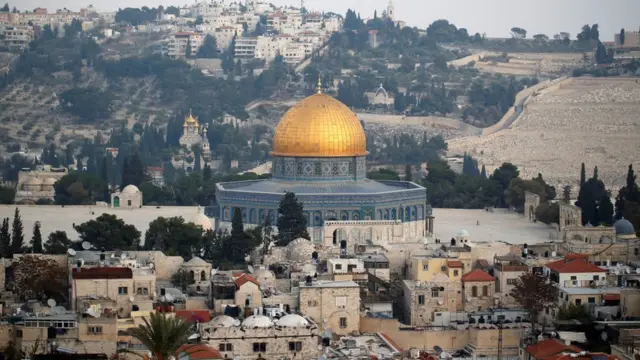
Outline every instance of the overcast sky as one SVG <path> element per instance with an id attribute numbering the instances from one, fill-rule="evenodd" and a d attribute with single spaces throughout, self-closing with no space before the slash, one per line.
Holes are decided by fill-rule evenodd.
<path id="1" fill-rule="evenodd" d="M 509 29 L 515 26 L 522 27 L 528 31 L 528 37 L 541 32 L 550 36 L 563 31 L 569 32 L 573 39 L 584 24 L 599 23 L 601 40 L 606 41 L 613 40 L 613 34 L 624 28 L 628 31 L 638 31 L 640 24 L 640 0 L 458 0 L 393 0 L 397 18 L 406 21 L 408 25 L 424 28 L 436 19 L 446 19 L 459 27 L 467 28 L 470 33 L 485 33 L 491 37 L 509 37 Z M 119 7 L 132 7 L 166 5 L 183 5 L 194 0 L 19 0 L 13 0 L 12 6 L 16 5 L 19 9 L 31 9 L 40 6 L 53 10 L 64 7 L 74 10 L 92 4 L 101 10 L 115 10 Z M 305 0 L 307 9 L 330 11 L 344 14 L 348 8 L 357 10 L 363 18 L 372 17 L 374 9 L 378 9 L 378 14 L 388 5 L 388 0 Z M 269 0 L 278 5 L 300 5 L 300 0 Z"/>

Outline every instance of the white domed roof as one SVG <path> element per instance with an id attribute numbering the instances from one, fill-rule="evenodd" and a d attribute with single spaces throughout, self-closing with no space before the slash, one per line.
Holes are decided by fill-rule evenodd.
<path id="1" fill-rule="evenodd" d="M 194 215 L 190 221 L 192 223 L 198 226 L 201 226 L 204 231 L 211 230 L 212 228 L 212 224 L 210 219 L 206 215 L 201 213 L 198 213 Z"/>
<path id="2" fill-rule="evenodd" d="M 262 315 L 254 315 L 247 318 L 242 322 L 242 326 L 251 328 L 256 327 L 265 328 L 270 327 L 274 324 L 273 323 L 269 317 Z"/>
<path id="3" fill-rule="evenodd" d="M 293 241 L 286 246 L 286 255 L 288 260 L 301 262 L 310 261 L 312 260 L 312 255 L 315 250 L 315 246 L 310 242 L 312 241 L 302 238 L 298 238 Z"/>
<path id="4" fill-rule="evenodd" d="M 57 181 L 57 179 L 53 178 L 46 178 L 43 183 L 43 184 L 48 185 L 54 185 Z"/>
<path id="5" fill-rule="evenodd" d="M 139 189 L 134 185 L 130 184 L 131 185 L 127 185 L 121 192 L 121 193 L 126 194 L 135 194 L 140 193 Z"/>
<path id="6" fill-rule="evenodd" d="M 459 229 L 456 236 L 461 237 L 468 237 L 470 236 L 469 232 L 465 229 Z"/>
<path id="7" fill-rule="evenodd" d="M 41 185 L 43 182 L 40 178 L 36 177 L 30 177 L 25 183 L 25 184 L 30 185 Z"/>
<path id="8" fill-rule="evenodd" d="M 277 321 L 276 324 L 277 326 L 288 327 L 301 327 L 309 325 L 309 324 L 308 320 L 307 320 L 301 316 L 296 314 L 288 314 Z"/>
<path id="9" fill-rule="evenodd" d="M 242 323 L 237 319 L 235 319 L 227 315 L 220 315 L 211 320 L 211 325 L 214 327 L 229 327 L 238 326 Z"/>

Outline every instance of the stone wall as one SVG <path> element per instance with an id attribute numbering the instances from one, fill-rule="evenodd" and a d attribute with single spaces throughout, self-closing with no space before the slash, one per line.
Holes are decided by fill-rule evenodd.
<path id="1" fill-rule="evenodd" d="M 433 320 L 433 312 L 454 312 L 461 309 L 462 304 L 461 287 L 459 282 L 439 283 L 432 283 L 424 282 L 418 287 L 414 281 L 408 282 L 408 281 L 403 282 L 404 304 L 407 314 L 406 319 L 409 324 L 413 326 L 427 326 L 431 324 Z M 444 288 L 443 291 L 434 292 L 432 288 Z M 421 305 L 420 301 L 421 297 L 424 301 Z"/>
<path id="2" fill-rule="evenodd" d="M 494 300 L 495 288 L 495 281 L 490 282 L 468 282 L 464 283 L 463 288 L 464 310 L 468 312 L 485 310 L 496 305 Z M 487 296 L 484 295 L 485 286 L 487 290 Z M 476 290 L 474 295 L 474 286 Z"/>
<path id="3" fill-rule="evenodd" d="M 270 359 L 278 359 L 282 357 L 301 359 L 311 359 L 315 358 L 319 355 L 318 344 L 318 329 L 296 328 L 281 328 L 277 331 L 274 327 L 268 328 L 256 328 L 252 329 L 236 327 L 220 328 L 205 328 L 206 324 L 201 332 L 202 340 L 214 349 L 221 350 L 220 344 L 231 344 L 230 348 L 225 345 L 225 349 L 229 349 L 232 351 L 220 351 L 225 358 L 256 358 L 260 354 L 263 358 Z M 265 351 L 254 352 L 254 343 L 265 343 L 266 347 Z M 299 351 L 291 350 L 290 343 L 295 343 L 299 341 Z"/>
<path id="4" fill-rule="evenodd" d="M 431 349 L 436 345 L 441 347 L 444 351 L 451 352 L 462 349 L 469 344 L 473 344 L 476 348 L 474 355 L 484 355 L 489 356 L 497 354 L 498 329 L 485 329 L 471 328 L 464 330 L 424 331 L 400 330 L 400 327 L 407 327 L 394 319 L 375 319 L 362 317 L 360 324 L 360 333 L 375 333 L 380 332 L 385 334 L 402 349 L 408 349 L 412 347 L 423 349 Z M 518 354 L 519 342 L 525 328 L 517 328 L 513 329 L 503 329 L 503 356 L 513 356 Z"/>
<path id="5" fill-rule="evenodd" d="M 360 287 L 323 287 L 315 286 L 301 286 L 300 291 L 300 312 L 309 316 L 317 323 L 321 330 L 330 329 L 336 334 L 341 335 L 346 335 L 359 329 L 360 313 Z M 346 297 L 346 306 L 339 306 L 338 302 L 340 297 Z M 340 324 L 342 318 L 346 319 L 346 327 Z"/>

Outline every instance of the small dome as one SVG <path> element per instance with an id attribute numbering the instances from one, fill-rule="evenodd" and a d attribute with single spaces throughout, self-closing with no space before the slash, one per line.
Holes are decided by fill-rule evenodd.
<path id="1" fill-rule="evenodd" d="M 227 315 L 220 315 L 216 317 L 209 323 L 214 327 L 231 327 L 238 326 L 241 324 L 240 320 L 236 319 L 233 318 Z"/>
<path id="2" fill-rule="evenodd" d="M 614 226 L 616 233 L 616 235 L 620 236 L 621 235 L 635 235 L 636 233 L 633 224 L 625 218 L 621 218 L 615 222 L 613 226 Z"/>
<path id="3" fill-rule="evenodd" d="M 43 182 L 40 178 L 36 177 L 31 177 L 24 183 L 27 185 L 41 185 Z"/>
<path id="4" fill-rule="evenodd" d="M 183 266 L 190 267 L 206 267 L 211 265 L 202 259 L 196 256 L 184 263 Z"/>
<path id="5" fill-rule="evenodd" d="M 312 260 L 312 255 L 315 250 L 315 246 L 308 240 L 303 238 L 299 238 L 289 243 L 286 247 L 286 255 L 288 260 L 301 262 L 310 261 Z"/>
<path id="6" fill-rule="evenodd" d="M 57 181 L 57 179 L 53 178 L 46 178 L 43 183 L 45 185 L 54 185 Z"/>
<path id="7" fill-rule="evenodd" d="M 277 326 L 288 327 L 302 327 L 310 325 L 308 321 L 309 320 L 307 320 L 301 316 L 296 314 L 288 314 L 277 321 L 276 324 Z"/>
<path id="8" fill-rule="evenodd" d="M 136 194 L 140 193 L 139 189 L 134 185 L 130 185 L 132 184 L 128 185 L 120 192 L 123 194 Z"/>
<path id="9" fill-rule="evenodd" d="M 242 326 L 251 328 L 256 327 L 265 328 L 270 327 L 274 324 L 273 323 L 269 317 L 262 315 L 254 315 L 247 318 L 242 322 Z"/>
<path id="10" fill-rule="evenodd" d="M 199 212 L 199 213 L 195 214 L 190 221 L 192 223 L 198 226 L 201 226 L 204 231 L 211 230 L 212 228 L 212 223 L 210 219 L 205 214 Z"/>
<path id="11" fill-rule="evenodd" d="M 460 229 L 457 233 L 457 235 L 455 236 L 462 237 L 468 237 L 470 236 L 469 232 L 465 229 Z"/>

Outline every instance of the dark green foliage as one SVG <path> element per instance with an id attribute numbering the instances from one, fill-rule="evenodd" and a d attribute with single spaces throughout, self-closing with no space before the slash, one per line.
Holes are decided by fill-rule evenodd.
<path id="1" fill-rule="evenodd" d="M 146 171 L 146 168 L 142 160 L 139 152 L 134 152 L 131 156 L 125 159 L 122 171 L 122 175 L 121 190 L 128 185 L 133 185 L 138 187 L 145 181 L 149 181 L 150 179 Z"/>
<path id="2" fill-rule="evenodd" d="M 192 54 L 192 47 L 190 39 L 186 41 L 187 42 L 185 50 L 185 57 L 190 58 L 191 58 Z"/>
<path id="3" fill-rule="evenodd" d="M 243 262 L 244 258 L 254 247 L 248 245 L 254 242 L 245 234 L 243 222 L 243 217 L 241 209 L 234 207 L 232 221 L 230 238 L 224 240 L 224 244 L 225 252 L 230 260 L 236 263 Z"/>
<path id="4" fill-rule="evenodd" d="M 581 208 L 582 212 L 582 222 L 584 226 L 588 223 L 594 226 L 600 225 L 600 220 L 598 214 L 598 210 L 599 202 L 605 197 L 609 196 L 602 181 L 594 177 L 588 180 L 580 187 L 580 191 L 575 205 Z M 594 171 L 594 176 L 597 176 L 597 170 Z"/>
<path id="5" fill-rule="evenodd" d="M 128 23 L 135 26 L 146 23 L 152 22 L 157 20 L 159 13 L 159 9 L 154 8 L 142 7 L 142 9 L 134 8 L 130 8 L 120 9 L 116 12 L 115 21 Z M 176 13 L 175 7 L 167 7 L 167 13 L 172 13 L 177 15 L 175 16 L 179 16 L 179 8 Z"/>
<path id="6" fill-rule="evenodd" d="M 377 180 L 390 180 L 395 181 L 400 180 L 398 173 L 394 171 L 389 169 L 382 168 L 368 173 L 367 172 L 367 177 L 368 179 Z"/>
<path id="7" fill-rule="evenodd" d="M 106 89 L 105 91 L 92 87 L 86 88 L 72 88 L 59 95 L 61 108 L 77 118 L 77 122 L 81 124 L 93 123 L 97 120 L 108 118 L 111 114 L 111 105 L 113 97 Z"/>
<path id="8" fill-rule="evenodd" d="M 44 245 L 44 252 L 47 254 L 57 254 L 55 255 L 65 254 L 72 244 L 72 242 L 67 236 L 66 231 L 57 231 L 50 233 Z"/>
<path id="9" fill-rule="evenodd" d="M 295 194 L 287 191 L 280 202 L 278 210 L 279 216 L 277 220 L 278 236 L 278 246 L 285 246 L 292 241 L 299 238 L 310 239 L 309 235 L 307 231 L 307 219 L 303 212 L 303 204 L 299 202 Z"/>
<path id="10" fill-rule="evenodd" d="M 504 205 L 506 202 L 505 198 L 504 191 L 507 190 L 512 180 L 519 177 L 519 172 L 518 167 L 510 163 L 503 163 L 500 168 L 496 169 L 490 177 L 490 179 L 497 182 L 500 186 L 502 188 L 503 194 L 500 198 L 500 204 Z"/>
<path id="11" fill-rule="evenodd" d="M 506 191 L 506 203 L 514 208 L 519 212 L 524 212 L 525 192 L 530 192 L 539 195 L 541 204 L 554 199 L 556 195 L 554 186 L 547 185 L 539 173 L 538 177 L 528 180 L 517 178 L 512 179 L 509 186 Z"/>
<path id="12" fill-rule="evenodd" d="M 485 165 L 483 164 L 481 169 L 480 176 L 484 178 L 488 177 L 487 176 L 486 169 L 485 170 Z"/>
<path id="13" fill-rule="evenodd" d="M 405 167 L 405 176 L 404 180 L 407 181 L 412 181 L 412 176 L 413 170 L 411 164 L 406 164 Z"/>
<path id="14" fill-rule="evenodd" d="M 559 224 L 559 202 L 544 202 L 539 205 L 535 211 L 536 220 L 546 224 Z"/>
<path id="15" fill-rule="evenodd" d="M 477 160 L 473 159 L 470 155 L 464 154 L 463 159 L 463 168 L 462 170 L 463 174 L 470 176 L 479 176 L 480 174 L 478 167 L 478 163 Z"/>
<path id="16" fill-rule="evenodd" d="M 2 222 L 2 226 L 0 229 L 0 256 L 3 258 L 12 258 L 11 245 L 11 237 L 9 229 L 10 225 L 9 224 L 9 218 L 4 218 Z"/>
<path id="17" fill-rule="evenodd" d="M 623 27 L 620 31 L 619 38 L 620 45 L 624 45 L 625 43 L 625 30 Z"/>
<path id="18" fill-rule="evenodd" d="M 640 190 L 636 181 L 636 177 L 632 165 L 629 165 L 628 170 L 626 184 L 623 188 L 621 188 L 616 198 L 615 207 L 615 219 L 617 220 L 623 217 L 628 220 L 633 224 L 637 234 L 640 236 Z"/>
<path id="19" fill-rule="evenodd" d="M 571 199 L 571 186 L 569 185 L 565 185 L 563 188 L 563 202 L 566 202 L 564 203 L 569 204 Z"/>
<path id="20" fill-rule="evenodd" d="M 135 250 L 139 247 L 141 233 L 132 225 L 127 224 L 122 220 L 113 215 L 104 213 L 97 218 L 78 225 L 73 226 L 78 233 L 81 241 L 88 241 L 97 249 L 104 249 L 108 251 L 112 251 L 116 249 L 125 250 Z"/>
<path id="21" fill-rule="evenodd" d="M 12 224 L 11 239 L 11 254 L 22 254 L 25 246 L 24 243 L 23 225 L 20 214 L 19 209 L 16 207 Z"/>
<path id="22" fill-rule="evenodd" d="M 580 181 L 580 186 L 582 186 L 586 181 L 586 175 L 585 164 L 583 163 L 581 164 Z"/>
<path id="23" fill-rule="evenodd" d="M 182 217 L 173 217 L 169 218 L 159 217 L 151 222 L 148 229 L 145 234 L 144 249 L 149 250 L 156 250 L 163 251 L 165 254 L 173 256 L 180 256 L 188 260 L 195 255 L 199 255 L 200 250 L 203 246 L 204 242 L 202 228 L 184 220 Z"/>
<path id="24" fill-rule="evenodd" d="M 41 232 L 41 225 L 39 221 L 36 221 L 33 228 L 33 235 L 31 241 L 31 251 L 34 253 L 39 254 L 43 253 L 43 242 Z"/>
<path id="25" fill-rule="evenodd" d="M 601 225 L 610 226 L 613 224 L 614 206 L 611 200 L 610 194 L 607 192 L 605 196 L 601 198 L 598 202 L 598 210 L 597 208 L 599 222 Z"/>
<path id="26" fill-rule="evenodd" d="M 197 52 L 196 57 L 199 58 L 218 58 L 218 52 L 216 38 L 211 35 L 206 35 L 203 43 Z"/>
<path id="27" fill-rule="evenodd" d="M 106 185 L 106 181 L 100 177 L 84 172 L 74 171 L 64 176 L 54 184 L 55 193 L 54 198 L 56 204 L 63 205 L 88 205 L 103 200 L 104 193 L 104 189 Z"/>
<path id="28" fill-rule="evenodd" d="M 0 204 L 12 204 L 14 201 L 16 192 L 14 188 L 9 186 L 0 186 Z"/>

